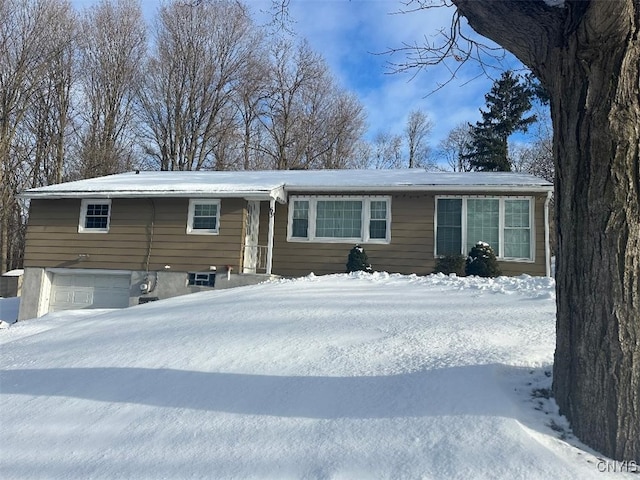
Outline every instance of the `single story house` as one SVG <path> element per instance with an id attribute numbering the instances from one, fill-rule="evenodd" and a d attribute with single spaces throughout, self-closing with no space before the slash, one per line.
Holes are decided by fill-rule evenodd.
<path id="1" fill-rule="evenodd" d="M 552 184 L 530 175 L 510 173 L 433 173 L 418 169 L 401 170 L 238 171 L 234 172 L 133 172 L 30 189 L 20 195 L 30 201 L 24 264 L 23 295 L 19 319 L 33 318 L 52 311 L 74 308 L 123 307 L 209 288 L 221 288 L 260 281 L 271 276 L 296 276 L 344 272 L 348 253 L 354 244 L 363 245 L 375 270 L 420 275 L 432 273 L 437 257 L 453 253 L 466 254 L 479 239 L 493 246 L 504 274 L 550 275 L 550 259 L 548 221 Z"/>

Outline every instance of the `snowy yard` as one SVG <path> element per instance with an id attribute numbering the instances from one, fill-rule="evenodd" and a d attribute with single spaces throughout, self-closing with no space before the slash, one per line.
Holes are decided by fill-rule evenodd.
<path id="1" fill-rule="evenodd" d="M 551 400 L 546 399 L 554 348 L 554 281 L 544 278 L 463 279 L 439 275 L 420 277 L 376 273 L 309 277 L 240 288 L 202 293 L 120 310 L 61 312 L 0 329 L 0 479 L 224 478 L 321 479 L 580 479 L 638 478 L 630 473 L 601 473 L 616 466 L 602 461 L 573 438 Z"/>

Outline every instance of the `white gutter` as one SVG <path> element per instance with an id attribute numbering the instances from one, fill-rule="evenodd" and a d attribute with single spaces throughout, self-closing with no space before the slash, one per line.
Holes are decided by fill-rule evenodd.
<path id="1" fill-rule="evenodd" d="M 552 191 L 548 191 L 547 194 L 544 205 L 545 239 L 545 256 L 546 276 L 551 278 L 551 258 L 550 239 L 549 216 L 549 206 L 551 199 L 552 195 Z"/>
<path id="2" fill-rule="evenodd" d="M 269 217 L 268 234 L 268 244 L 267 257 L 266 274 L 271 276 L 272 272 L 273 255 L 274 237 L 274 221 L 276 205 L 276 201 L 273 197 L 270 201 Z"/>
<path id="3" fill-rule="evenodd" d="M 173 198 L 244 198 L 248 200 L 270 200 L 274 192 L 280 201 L 280 193 L 269 191 L 260 192 L 244 191 L 192 191 L 188 192 L 182 191 L 114 191 L 109 192 L 99 191 L 94 192 L 90 191 L 46 192 L 31 192 L 26 191 L 18 195 L 18 198 L 29 199 L 83 199 L 90 198 L 101 199 L 124 198 L 164 198 L 168 197 Z"/>
<path id="4" fill-rule="evenodd" d="M 271 190 L 270 194 L 270 198 L 272 198 L 279 202 L 279 203 L 283 204 L 287 203 L 287 195 L 283 184 L 280 186 Z"/>
<path id="5" fill-rule="evenodd" d="M 330 193 L 343 194 L 349 192 L 357 193 L 360 192 L 382 192 L 386 193 L 393 192 L 401 193 L 410 192 L 432 192 L 436 193 L 449 192 L 459 193 L 498 192 L 511 192 L 524 193 L 551 192 L 553 187 L 549 185 L 492 185 L 398 185 L 356 186 L 343 187 L 329 186 L 286 186 L 287 193 Z"/>
<path id="6" fill-rule="evenodd" d="M 102 190 L 92 191 L 88 190 L 26 191 L 19 194 L 18 198 L 31 199 L 45 198 L 50 199 L 79 198 L 139 198 L 162 197 L 185 198 L 244 198 L 248 200 L 269 200 L 274 197 L 279 203 L 286 203 L 288 194 L 292 192 L 299 193 L 329 193 L 338 194 L 368 192 L 389 193 L 419 192 L 448 193 L 524 193 L 550 192 L 554 188 L 550 185 L 530 184 L 506 185 L 502 184 L 466 184 L 446 185 L 424 184 L 399 184 L 350 186 L 322 185 L 284 185 L 274 188 L 259 190 L 184 190 L 112 190 L 108 191 Z"/>

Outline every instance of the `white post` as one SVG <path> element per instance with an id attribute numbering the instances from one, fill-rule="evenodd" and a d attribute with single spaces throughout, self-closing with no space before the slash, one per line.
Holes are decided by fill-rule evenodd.
<path id="1" fill-rule="evenodd" d="M 274 198 L 271 198 L 270 201 L 269 218 L 268 241 L 266 272 L 267 275 L 271 275 L 272 273 L 273 249 L 274 241 L 274 221 L 276 205 L 276 202 Z"/>

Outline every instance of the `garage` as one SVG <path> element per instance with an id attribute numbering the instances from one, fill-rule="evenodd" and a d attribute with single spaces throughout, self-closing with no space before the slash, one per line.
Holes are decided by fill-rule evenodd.
<path id="1" fill-rule="evenodd" d="M 69 274 L 55 273 L 52 279 L 49 312 L 74 309 L 99 308 L 121 308 L 129 306 L 130 275 L 88 274 Z"/>

